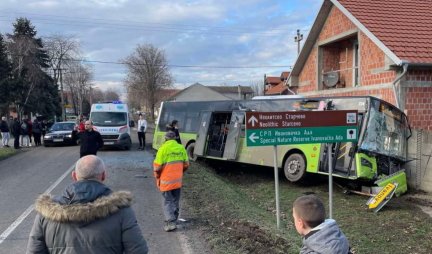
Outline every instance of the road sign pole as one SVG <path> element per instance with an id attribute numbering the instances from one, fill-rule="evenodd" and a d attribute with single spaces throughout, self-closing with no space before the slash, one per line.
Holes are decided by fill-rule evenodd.
<path id="1" fill-rule="evenodd" d="M 278 173 L 277 155 L 277 147 L 275 144 L 274 149 L 274 168 L 275 186 L 275 193 L 276 199 L 275 197 L 276 205 L 276 209 L 277 225 L 277 229 L 281 228 L 280 227 L 280 207 L 279 202 L 279 181 L 278 177 L 279 171 Z"/>
<path id="2" fill-rule="evenodd" d="M 332 163 L 332 143 L 328 143 L 327 146 L 328 163 L 329 187 L 329 218 L 332 219 L 332 212 L 333 202 L 332 198 L 333 190 L 332 172 L 333 168 Z"/>

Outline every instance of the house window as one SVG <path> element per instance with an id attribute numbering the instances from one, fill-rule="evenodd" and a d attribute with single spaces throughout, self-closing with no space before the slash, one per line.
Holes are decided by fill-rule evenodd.
<path id="1" fill-rule="evenodd" d="M 349 36 L 338 38 L 319 46 L 318 64 L 319 72 L 320 73 L 318 78 L 319 82 L 319 89 L 324 90 L 353 87 L 359 85 L 359 70 L 358 72 L 359 60 L 357 34 L 352 34 Z"/>

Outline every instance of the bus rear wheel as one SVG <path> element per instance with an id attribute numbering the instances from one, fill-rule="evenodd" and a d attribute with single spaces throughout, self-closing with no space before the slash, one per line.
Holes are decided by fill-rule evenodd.
<path id="1" fill-rule="evenodd" d="M 303 155 L 298 153 L 294 153 L 290 155 L 289 155 L 284 164 L 284 173 L 286 178 L 291 182 L 297 182 L 304 178 L 304 177 L 306 173 L 306 164 L 305 159 Z"/>
<path id="2" fill-rule="evenodd" d="M 192 143 L 187 146 L 186 151 L 188 156 L 191 161 L 196 161 L 198 157 L 197 155 L 194 155 L 194 151 L 195 143 Z"/>

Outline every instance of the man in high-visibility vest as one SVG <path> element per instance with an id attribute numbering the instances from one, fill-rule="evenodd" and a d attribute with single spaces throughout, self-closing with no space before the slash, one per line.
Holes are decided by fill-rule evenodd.
<path id="1" fill-rule="evenodd" d="M 165 136 L 166 141 L 159 149 L 156 155 L 156 157 L 153 163 L 154 175 L 156 179 L 156 183 L 164 198 L 163 206 L 165 218 L 164 230 L 168 232 L 177 229 L 176 224 L 179 214 L 179 209 L 180 193 L 182 185 L 183 172 L 185 172 L 189 166 L 188 156 L 184 147 L 176 141 L 176 135 L 173 131 L 168 131 Z"/>

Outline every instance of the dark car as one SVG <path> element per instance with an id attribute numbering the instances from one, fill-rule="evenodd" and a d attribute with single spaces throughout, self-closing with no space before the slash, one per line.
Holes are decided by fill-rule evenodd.
<path id="1" fill-rule="evenodd" d="M 50 146 L 60 144 L 67 144 L 76 145 L 78 137 L 77 136 L 77 126 L 75 122 L 55 122 L 49 129 L 49 130 L 43 138 L 44 142 L 44 146 Z"/>

